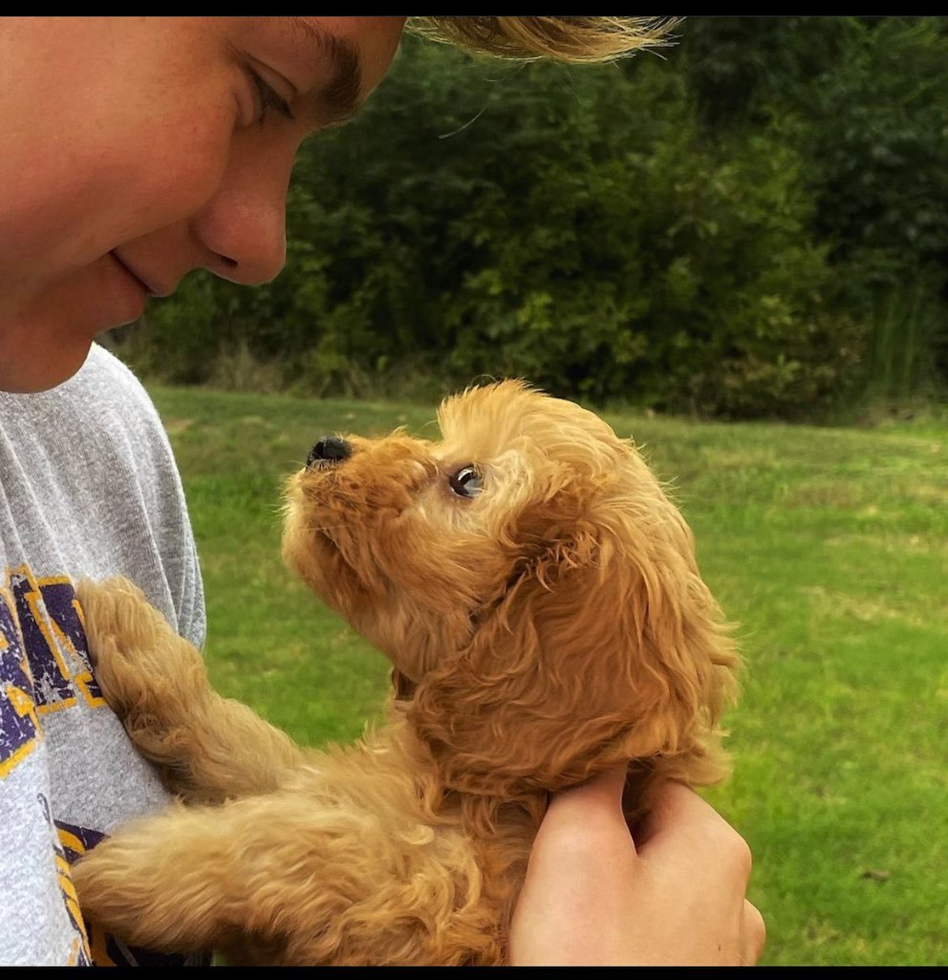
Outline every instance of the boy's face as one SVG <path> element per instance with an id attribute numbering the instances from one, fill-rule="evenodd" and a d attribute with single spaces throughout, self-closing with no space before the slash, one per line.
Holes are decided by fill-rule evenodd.
<path id="1" fill-rule="evenodd" d="M 78 370 L 96 334 L 140 317 L 148 294 L 172 293 L 186 272 L 202 267 L 233 281 L 250 284 L 271 280 L 284 265 L 285 196 L 295 152 L 304 136 L 336 122 L 361 104 L 386 73 L 401 37 L 404 18 L 176 17 L 74 17 L 66 18 L 7 18 L 0 34 L 0 127 L 4 144 L 0 164 L 0 390 L 37 391 L 58 384 Z"/>

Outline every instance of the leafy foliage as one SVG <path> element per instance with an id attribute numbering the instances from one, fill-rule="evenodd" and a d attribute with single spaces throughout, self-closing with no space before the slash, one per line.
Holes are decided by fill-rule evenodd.
<path id="1" fill-rule="evenodd" d="M 682 29 L 682 44 L 664 60 L 646 55 L 617 66 L 575 67 L 478 61 L 451 49 L 408 37 L 391 74 L 354 124 L 311 140 L 301 149 L 288 204 L 288 267 L 276 281 L 251 291 L 198 275 L 148 315 L 147 329 L 128 341 L 125 354 L 148 373 L 184 383 L 253 375 L 235 367 L 235 351 L 279 372 L 284 384 L 317 394 L 434 395 L 482 376 L 522 375 L 560 395 L 726 417 L 808 417 L 862 395 L 875 371 L 904 379 L 900 391 L 948 372 L 937 351 L 948 346 L 944 314 L 944 262 L 948 251 L 948 75 L 943 70 L 948 39 L 943 18 L 792 18 L 693 18 Z M 891 369 L 905 332 L 911 369 Z M 912 297 L 903 317 L 892 313 L 901 296 Z"/>

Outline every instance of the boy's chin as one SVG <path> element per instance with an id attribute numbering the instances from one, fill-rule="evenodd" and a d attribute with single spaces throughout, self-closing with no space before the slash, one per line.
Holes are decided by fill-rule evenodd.
<path id="1" fill-rule="evenodd" d="M 0 391 L 15 393 L 36 393 L 50 390 L 66 382 L 78 372 L 87 358 L 91 345 L 91 339 L 62 346 L 48 348 L 43 345 L 35 345 L 25 349 L 21 344 L 11 351 L 0 334 Z"/>

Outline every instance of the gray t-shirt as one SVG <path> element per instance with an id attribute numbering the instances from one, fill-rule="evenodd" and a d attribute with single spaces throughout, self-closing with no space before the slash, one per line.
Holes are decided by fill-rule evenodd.
<path id="1" fill-rule="evenodd" d="M 70 863 L 127 819 L 159 809 L 169 800 L 153 769 L 138 756 L 119 721 L 105 703 L 92 675 L 73 587 L 81 576 L 99 579 L 120 573 L 135 582 L 183 636 L 202 648 L 205 631 L 204 597 L 196 552 L 179 476 L 168 440 L 152 402 L 133 374 L 114 356 L 95 344 L 82 369 L 54 390 L 35 394 L 0 394 L 0 965 L 45 965 L 168 962 L 144 951 L 127 949 L 111 937 L 88 931 L 77 906 L 69 872 Z"/>

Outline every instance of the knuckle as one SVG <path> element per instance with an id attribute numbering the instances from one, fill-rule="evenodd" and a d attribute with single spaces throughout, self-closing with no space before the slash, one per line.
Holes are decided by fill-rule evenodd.
<path id="1" fill-rule="evenodd" d="M 731 842 L 732 856 L 735 866 L 742 874 L 746 879 L 750 878 L 753 865 L 753 857 L 751 849 L 746 840 L 739 834 L 735 831 Z"/>
<path id="2" fill-rule="evenodd" d="M 709 843 L 713 846 L 721 861 L 733 874 L 746 882 L 750 877 L 753 864 L 753 858 L 751 848 L 745 839 L 732 827 L 721 818 L 710 831 L 710 838 Z"/>
<path id="3" fill-rule="evenodd" d="M 761 913 L 753 904 L 745 901 L 745 939 L 752 958 L 752 962 L 756 962 L 762 953 L 766 942 L 766 923 Z"/>

